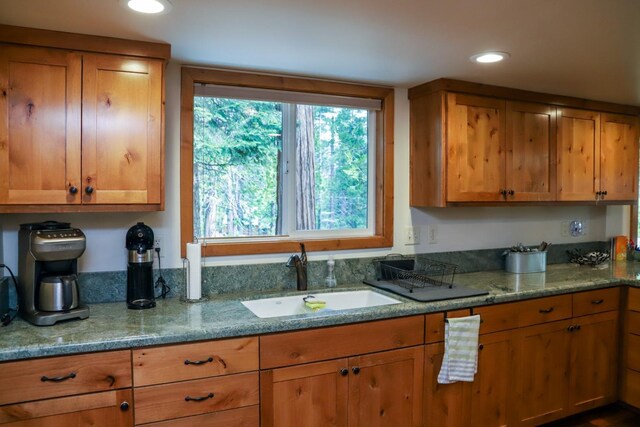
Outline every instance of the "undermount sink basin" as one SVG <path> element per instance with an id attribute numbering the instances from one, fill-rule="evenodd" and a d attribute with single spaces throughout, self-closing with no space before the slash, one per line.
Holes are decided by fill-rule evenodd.
<path id="1" fill-rule="evenodd" d="M 397 304 L 401 301 L 370 290 L 363 290 L 359 291 L 351 291 L 327 293 L 301 293 L 295 296 L 268 298 L 246 301 L 241 303 L 259 318 L 266 318 L 297 315 L 339 310 L 344 310 L 378 306 L 384 305 Z M 318 300 L 326 302 L 325 307 L 318 310 L 314 310 L 306 306 L 302 298 L 313 296 L 307 300 L 311 302 Z"/>

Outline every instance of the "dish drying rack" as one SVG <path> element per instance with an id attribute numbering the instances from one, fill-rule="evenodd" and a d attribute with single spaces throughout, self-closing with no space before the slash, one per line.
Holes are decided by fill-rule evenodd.
<path id="1" fill-rule="evenodd" d="M 419 269 L 415 269 L 416 265 L 416 261 L 414 257 L 410 257 L 399 255 L 389 255 L 383 258 L 373 260 L 376 272 L 376 280 L 391 282 L 406 289 L 410 292 L 428 287 L 453 288 L 453 280 L 458 266 L 454 264 L 438 261 L 430 260 L 426 259 Z"/>

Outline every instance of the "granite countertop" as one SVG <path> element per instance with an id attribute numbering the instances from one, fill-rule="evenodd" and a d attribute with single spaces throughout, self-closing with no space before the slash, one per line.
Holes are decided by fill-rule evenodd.
<path id="1" fill-rule="evenodd" d="M 234 294 L 198 303 L 185 303 L 176 298 L 158 301 L 155 309 L 138 311 L 127 309 L 124 302 L 90 305 L 90 318 L 80 321 L 70 321 L 47 327 L 35 327 L 18 318 L 10 326 L 0 329 L 0 361 L 86 352 L 130 348 L 153 345 L 253 335 L 374 320 L 435 312 L 600 288 L 622 284 L 640 286 L 640 262 L 615 262 L 596 268 L 571 264 L 549 265 L 546 273 L 512 274 L 497 270 L 456 275 L 455 282 L 461 285 L 490 291 L 488 295 L 429 303 L 416 302 L 392 295 L 405 303 L 377 307 L 340 311 L 330 311 L 267 319 L 260 319 L 243 306 L 240 301 L 270 296 L 279 296 L 296 292 L 269 294 Z M 361 283 L 350 286 L 339 286 L 337 290 L 373 289 Z M 307 293 L 325 292 L 312 290 Z"/>

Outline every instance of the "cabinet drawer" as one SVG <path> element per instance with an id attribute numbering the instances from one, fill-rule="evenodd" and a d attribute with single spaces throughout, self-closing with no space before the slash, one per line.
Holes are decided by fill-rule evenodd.
<path id="1" fill-rule="evenodd" d="M 519 308 L 522 303 L 508 303 L 490 306 L 474 308 L 474 314 L 480 315 L 481 319 L 480 330 L 480 334 L 485 334 L 517 328 L 519 321 Z"/>
<path id="2" fill-rule="evenodd" d="M 565 319 L 572 318 L 572 295 L 563 295 L 541 298 L 528 301 L 524 301 L 517 304 L 516 308 L 518 313 L 518 327 L 522 327 Z"/>
<path id="3" fill-rule="evenodd" d="M 12 403 L 77 394 L 118 389 L 131 386 L 131 373 L 130 350 L 48 358 L 42 359 L 1 363 L 0 368 L 0 404 Z"/>
<path id="4" fill-rule="evenodd" d="M 260 337 L 260 367 L 264 369 L 331 359 L 418 345 L 424 343 L 424 316 L 419 316 L 401 318 L 350 325 L 329 327 L 311 330 L 283 333 Z"/>
<path id="5" fill-rule="evenodd" d="M 619 288 L 609 288 L 573 294 L 573 316 L 575 317 L 608 311 L 619 310 L 619 296 L 620 292 Z"/>
<path id="6" fill-rule="evenodd" d="M 252 337 L 215 341 L 133 350 L 134 382 L 135 387 L 223 375 L 244 372 L 258 369 L 258 337 Z"/>
<path id="7" fill-rule="evenodd" d="M 632 334 L 627 334 L 627 367 L 636 371 L 640 371 L 640 336 Z"/>
<path id="8" fill-rule="evenodd" d="M 631 310 L 636 311 L 640 311 L 640 289 L 631 287 L 629 288 L 628 299 L 628 309 Z"/>
<path id="9" fill-rule="evenodd" d="M 145 427 L 191 427 L 196 426 L 219 427 L 259 427 L 259 406 L 255 405 L 247 407 L 199 415 L 182 418 L 166 421 L 162 421 L 154 423 L 146 424 Z"/>
<path id="10" fill-rule="evenodd" d="M 0 407 L 0 425 L 22 426 L 56 426 L 83 425 L 111 427 L 118 426 L 133 425 L 132 394 L 131 388 L 123 390 L 84 394 L 82 395 L 42 400 L 3 406 Z M 124 408 L 123 404 L 129 405 Z"/>
<path id="11" fill-rule="evenodd" d="M 218 377 L 145 387 L 135 389 L 135 412 L 136 424 L 141 424 L 201 414 L 253 405 L 257 405 L 259 401 L 259 385 L 257 372 Z"/>
<path id="12" fill-rule="evenodd" d="M 425 338 L 426 343 L 432 343 L 444 341 L 445 317 L 445 312 L 435 313 L 426 315 L 426 329 Z M 446 318 L 450 318 L 465 317 L 470 315 L 470 309 L 462 309 L 460 310 L 450 311 L 446 312 Z"/>
<path id="13" fill-rule="evenodd" d="M 640 335 L 640 312 L 631 311 L 627 311 L 627 318 L 628 332 L 632 334 Z"/>

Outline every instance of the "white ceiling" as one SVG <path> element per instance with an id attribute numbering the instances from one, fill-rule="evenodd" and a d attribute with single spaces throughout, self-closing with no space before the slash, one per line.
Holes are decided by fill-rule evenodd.
<path id="1" fill-rule="evenodd" d="M 163 16 L 146 16 L 125 11 L 116 0 L 0 0 L 0 23 L 73 32 L 171 43 L 173 60 L 183 63 L 257 70 L 408 87 L 442 77 L 628 104 L 640 105 L 640 0 L 172 0 L 173 10 Z M 468 56 L 486 50 L 510 51 L 512 57 L 502 64 L 480 65 L 471 63 Z"/>

